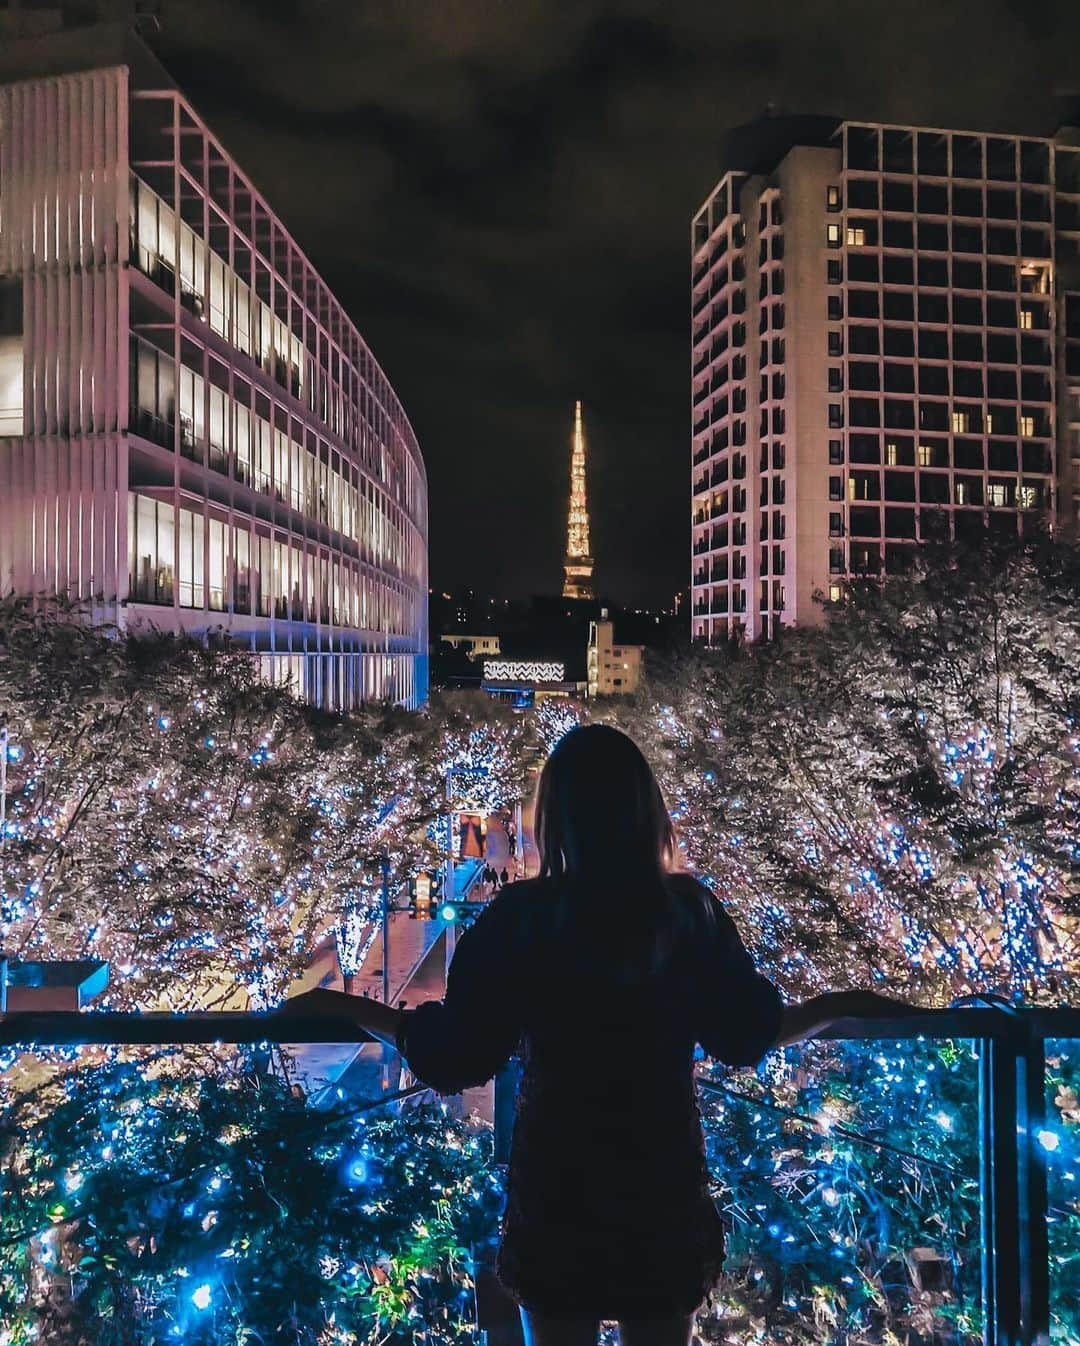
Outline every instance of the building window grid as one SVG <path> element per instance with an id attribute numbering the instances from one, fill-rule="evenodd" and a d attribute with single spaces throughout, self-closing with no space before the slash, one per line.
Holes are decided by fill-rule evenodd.
<path id="1" fill-rule="evenodd" d="M 412 625 L 411 591 L 374 567 L 333 553 L 330 549 L 250 516 L 189 500 L 171 490 L 165 495 L 129 491 L 129 595 L 136 602 L 308 622 L 406 636 Z"/>
<path id="2" fill-rule="evenodd" d="M 879 256 L 908 254 L 913 257 L 918 255 L 916 248 L 906 249 L 893 248 L 886 244 L 882 237 L 881 222 L 887 217 L 914 218 L 915 211 L 899 210 L 890 209 L 885 200 L 885 195 L 883 191 L 879 195 L 879 220 L 878 237 L 882 241 L 873 248 Z M 1022 217 L 1022 202 L 1021 193 L 1025 184 L 1021 171 L 1017 166 L 1015 181 L 1015 191 L 1017 200 L 1015 237 L 1017 244 L 1017 256 L 1021 255 L 1019 250 L 1021 243 L 1020 229 L 1026 224 L 1039 226 L 1037 221 L 1024 221 Z M 1027 301 L 1019 304 L 1019 285 L 1016 290 L 1018 301 L 1018 314 L 1015 331 L 1032 331 L 1035 326 Z M 993 362 L 987 358 L 985 344 L 982 362 L 969 362 L 972 366 L 981 369 L 984 376 L 983 383 L 984 393 L 980 403 L 987 407 L 991 401 L 1002 402 L 1001 398 L 990 398 L 985 377 Z M 885 400 L 884 366 L 885 362 L 883 344 L 879 341 L 879 349 L 876 363 L 878 370 L 879 387 L 877 400 L 880 406 Z M 950 423 L 949 432 L 950 448 L 946 475 L 955 475 L 955 457 L 951 450 L 951 439 L 962 432 L 961 422 Z M 1045 183 L 1035 184 L 1037 190 L 1045 196 L 1049 196 L 1054 175 L 1052 159 Z M 1019 151 L 1020 139 L 1009 137 L 983 137 L 982 141 L 984 154 L 987 139 L 1013 140 L 1015 161 L 1019 166 L 1020 156 Z M 1054 409 L 1052 401 L 1047 407 L 1046 419 L 1049 423 L 1049 433 L 1043 435 L 1043 439 L 1050 440 L 1053 433 L 1053 421 Z M 883 185 L 886 178 L 898 175 L 890 174 L 884 167 L 879 156 L 877 171 L 874 175 Z M 993 433 L 992 422 L 988 411 L 984 417 L 983 437 L 985 446 L 986 436 Z M 882 276 L 876 288 L 881 296 L 887 291 L 897 287 L 890 282 L 886 282 Z M 849 320 L 849 306 L 845 296 L 842 315 L 837 315 L 846 327 Z M 844 461 L 848 461 L 847 443 L 849 432 L 846 427 L 840 431 L 844 445 Z M 949 173 L 933 175 L 950 184 L 952 164 L 946 163 Z M 880 304 L 876 324 L 880 334 L 885 323 Z M 984 452 L 982 476 L 985 481 L 989 474 L 989 462 Z M 991 320 L 990 315 L 986 314 L 983 319 L 984 330 L 991 330 L 994 325 Z M 917 373 L 919 361 L 915 355 L 906 362 L 912 367 L 913 373 Z M 1023 472 L 1023 455 L 1017 454 L 1017 477 Z M 979 179 L 983 195 L 984 206 L 986 201 L 985 192 L 989 178 Z M 915 389 L 906 399 L 918 404 L 919 391 Z M 1013 367 L 1019 370 L 1024 368 L 1022 353 L 1017 355 L 1017 362 Z M 956 259 L 958 255 L 955 251 L 945 250 L 942 254 L 952 260 Z M 1052 463 L 1051 472 L 1042 474 L 1044 479 L 1049 478 L 1048 489 L 1052 489 Z M 837 190 L 834 208 L 839 208 L 842 200 L 841 193 Z M 1040 296 L 1036 302 L 1042 306 L 1049 302 L 1048 297 Z M 1018 483 L 1017 490 L 1019 496 L 1023 491 L 1033 489 Z M 918 479 L 918 468 L 912 466 L 908 470 Z M 972 289 L 973 293 L 982 293 L 989 285 L 985 285 L 978 289 Z M 970 288 L 954 284 L 951 288 L 956 291 Z M 914 321 L 908 325 L 913 332 L 918 331 L 917 325 Z M 1022 396 L 1018 393 L 1016 400 L 1018 413 Z M 973 179 L 964 178 L 961 185 L 969 185 Z M 845 499 L 840 507 L 846 512 L 848 507 Z M 954 495 L 950 493 L 950 500 L 963 494 L 958 491 Z M 879 508 L 884 508 L 884 492 L 881 492 L 882 504 Z M 917 291 L 917 287 L 913 285 L 911 289 L 913 296 Z M 1048 324 L 1044 320 L 1039 326 L 1044 329 Z M 883 534 L 880 545 L 884 546 L 885 535 L 882 529 Z M 1050 249 L 1052 266 L 1052 239 L 1051 235 Z M 917 500 L 914 507 L 918 508 L 922 502 Z M 916 179 L 913 173 L 910 178 L 914 184 Z M 946 214 L 941 218 L 951 218 Z M 848 357 L 845 352 L 845 365 Z M 1031 429 L 1030 424 L 1023 428 Z M 917 154 L 917 150 L 913 150 L 913 155 Z M 1018 431 L 1021 426 L 1018 419 Z M 955 360 L 954 364 L 963 363 Z M 949 238 L 950 243 L 952 239 L 951 232 Z M 833 200 L 828 203 L 833 206 Z"/>
<path id="3" fill-rule="evenodd" d="M 884 376 L 885 357 L 884 342 L 880 339 L 886 325 L 897 325 L 886 320 L 882 300 L 886 293 L 907 289 L 915 296 L 920 288 L 913 271 L 911 286 L 903 286 L 885 281 L 880 268 L 877 282 L 857 283 L 855 288 L 875 291 L 878 295 L 878 311 L 873 323 L 879 334 L 876 364 L 878 372 L 878 389 L 875 400 L 883 410 L 887 395 Z M 948 433 L 948 463 L 937 474 L 949 478 L 949 487 L 945 501 L 929 500 L 924 501 L 921 497 L 918 466 L 907 469 L 916 478 L 916 498 L 911 504 L 916 513 L 927 504 L 937 511 L 944 508 L 951 513 L 954 506 L 961 503 L 964 492 L 957 489 L 956 480 L 957 471 L 952 439 L 967 432 L 955 428 L 959 423 L 951 412 Z M 1041 437 L 1050 450 L 1049 470 L 1041 474 L 1025 473 L 1022 453 L 1018 449 L 1015 479 L 1015 496 L 1018 501 L 1025 498 L 1029 501 L 1039 488 L 1039 484 L 1022 481 L 1022 477 L 1039 476 L 1044 490 L 1049 494 L 1053 489 L 1053 425 L 1054 407 L 1052 401 L 1045 405 L 1046 432 Z M 873 251 L 880 257 L 890 255 L 918 257 L 921 253 L 917 245 L 909 249 L 894 248 L 883 244 L 883 220 L 887 218 L 916 219 L 916 205 L 913 199 L 911 211 L 884 209 L 884 191 L 878 191 L 879 206 L 876 212 L 860 208 L 857 213 L 861 217 L 875 215 L 877 236 L 881 241 L 869 248 L 859 243 L 860 250 Z M 1025 186 L 1018 173 L 1015 185 L 1017 207 L 1016 214 L 1016 252 L 1012 263 L 1016 268 L 1016 318 L 1015 327 L 998 329 L 1020 332 L 1033 329 L 1034 324 L 1026 325 L 1023 315 L 1031 299 L 1030 295 L 1021 288 L 1021 267 L 1024 263 L 1024 254 L 1020 252 L 1021 230 L 1024 223 L 1021 218 L 1021 194 Z M 983 436 L 984 452 L 981 476 L 985 486 L 990 475 L 987 436 L 993 433 L 992 422 L 988 409 L 990 401 L 1000 403 L 1005 399 L 989 397 L 987 374 L 996 363 L 988 359 L 987 344 L 983 343 L 983 360 L 966 362 L 951 360 L 941 361 L 943 367 L 966 363 L 982 371 L 984 394 L 980 405 L 985 408 L 983 418 L 985 425 Z M 843 312 L 845 381 L 850 389 L 850 342 L 847 329 L 852 325 L 848 292 L 850 281 L 847 268 L 843 268 L 841 281 Z M 841 194 L 846 204 L 849 195 L 847 185 L 852 179 L 876 181 L 882 187 L 887 179 L 905 176 L 883 170 L 879 156 L 877 171 L 860 171 L 847 169 L 847 154 L 845 149 L 844 189 Z M 877 539 L 867 539 L 878 546 L 883 562 L 886 541 L 911 539 L 892 539 L 886 528 L 887 517 L 885 510 L 888 504 L 884 488 L 883 469 L 879 474 L 879 502 L 878 506 L 879 528 Z M 1024 430 L 1036 430 L 1035 418 L 1022 412 L 1022 381 L 1017 378 L 1017 397 L 1012 400 L 1015 404 L 1017 432 L 1013 438 L 1018 442 L 1025 437 Z M 917 377 L 920 360 L 916 344 L 913 340 L 914 353 L 908 360 L 916 377 L 914 391 L 910 393 L 888 393 L 889 397 L 911 401 L 917 409 L 920 401 L 920 390 Z M 1037 222 L 1027 221 L 1028 226 L 1040 227 L 1049 234 L 1048 255 L 1046 259 L 1053 268 L 1053 225 L 1052 218 L 1040 226 Z M 1052 159 L 1047 184 L 1036 184 L 1037 190 L 1050 197 L 1051 213 L 1054 171 Z M 952 264 L 956 259 L 965 260 L 969 255 L 947 248 L 940 253 L 948 259 L 951 277 Z M 1001 491 L 991 492 L 987 484 L 983 495 L 989 508 L 992 500 L 1001 499 Z M 1023 355 L 1018 346 L 1016 361 L 1011 367 L 1020 372 L 1024 369 Z M 843 428 L 842 433 L 845 451 L 845 461 L 849 462 L 848 450 L 849 428 Z M 915 336 L 921 325 L 917 316 L 906 324 Z M 950 188 L 956 185 L 951 175 L 936 175 L 940 180 L 948 183 Z M 879 415 L 879 440 L 884 441 L 884 417 Z M 1038 306 L 1051 301 L 1049 296 L 1038 295 L 1035 302 Z M 979 180 L 985 208 L 985 193 L 989 179 Z M 846 516 L 850 507 L 850 501 L 844 497 L 841 506 Z M 984 330 L 991 330 L 988 314 L 984 314 Z M 847 237 L 847 214 L 846 209 L 843 218 L 843 226 Z M 950 333 L 956 324 L 952 322 L 943 325 Z M 979 294 L 990 293 L 985 284 L 982 289 L 973 292 Z M 966 178 L 961 181 L 966 187 L 974 181 Z M 917 172 L 910 175 L 913 183 L 918 180 Z M 955 216 L 946 214 L 941 217 L 952 220 Z M 845 534 L 850 531 L 845 517 Z M 983 252 L 981 261 L 990 255 Z M 995 139 L 1014 139 L 1008 136 Z M 917 426 L 911 433 L 917 435 Z M 1021 303 L 1021 295 L 1027 296 Z M 1033 312 L 1038 310 L 1033 303 Z M 1045 328 L 1046 321 L 1039 326 Z M 971 412 L 960 412 L 966 416 Z"/>
<path id="4" fill-rule="evenodd" d="M 759 405 L 762 422 L 758 468 L 758 537 L 768 539 L 770 507 L 783 502 L 785 491 L 783 443 L 772 437 L 782 433 L 783 402 L 786 392 L 783 369 L 775 370 L 772 366 L 784 364 L 783 339 L 774 335 L 783 328 L 786 315 L 783 305 L 770 301 L 783 292 L 783 251 L 782 204 L 780 193 L 774 189 L 764 192 L 759 200 L 759 297 L 762 358 L 759 362 Z M 762 593 L 766 596 L 770 591 L 765 577 L 784 573 L 786 551 L 782 548 L 762 545 L 757 559 Z M 767 615 L 772 612 L 767 597 L 762 597 L 759 610 Z M 783 527 L 774 536 L 783 537 Z M 745 567 L 745 557 L 740 557 L 741 564 Z"/>
<path id="5" fill-rule="evenodd" d="M 280 404 L 270 402 L 270 420 L 259 416 L 255 410 L 262 393 L 232 369 L 227 372 L 228 391 L 216 388 L 208 378 L 207 352 L 203 351 L 203 374 L 182 363 L 176 378 L 171 357 L 137 336 L 133 348 L 132 408 L 135 431 L 153 434 L 155 422 L 165 424 L 158 412 L 177 417 L 180 433 L 176 440 L 183 455 L 228 477 L 259 492 L 304 515 L 308 524 L 334 530 L 357 546 L 363 559 L 415 581 L 422 579 L 422 538 L 404 509 L 385 492 L 383 486 L 323 440 L 312 439 L 306 423 L 285 414 Z M 156 396 L 163 362 L 170 376 L 166 387 L 179 390 L 172 409 L 144 405 L 151 395 Z M 150 358 L 159 372 L 153 389 L 144 390 L 141 369 Z M 214 431 L 213 397 L 216 392 L 222 400 L 222 426 Z M 220 434 L 221 461 L 213 462 L 214 433 Z M 238 399 L 237 388 L 242 382 L 248 400 Z M 290 432 L 274 428 L 286 419 Z M 151 424 L 143 425 L 139 418 L 145 413 Z M 174 442 L 172 430 L 164 447 Z"/>
<path id="6" fill-rule="evenodd" d="M 279 451 L 270 455 L 275 477 L 263 470 L 257 471 L 249 483 L 266 493 L 275 493 L 282 502 L 307 513 L 328 527 L 348 535 L 379 564 L 417 581 L 423 581 L 423 544 L 419 530 L 399 499 L 350 461 L 350 454 L 333 451 L 323 442 L 319 456 L 339 464 L 332 479 L 325 460 L 306 476 L 319 485 L 305 502 L 297 469 L 304 451 L 295 440 L 286 440 L 285 461 Z M 207 377 L 214 362 L 211 352 L 185 335 L 183 348 L 199 353 L 202 365 L 201 373 L 181 363 L 172 384 L 180 392 L 167 416 L 177 415 L 176 430 L 157 417 L 167 430 L 167 442 L 176 443 L 181 453 L 222 473 L 228 472 L 230 449 L 237 450 L 241 436 L 237 428 L 240 409 L 233 401 L 238 375 L 232 366 L 220 365 L 227 388 L 218 387 Z M 296 439 L 307 439 L 308 423 L 282 410 L 279 415 L 271 401 L 271 418 L 296 428 Z M 251 403 L 244 413 L 246 423 L 254 423 L 253 405 L 265 391 L 244 378 Z M 152 353 L 155 360 L 169 361 L 170 357 L 136 337 L 137 347 Z M 134 385 L 135 429 L 140 431 L 140 388 Z M 270 440 L 280 443 L 280 431 L 270 435 Z M 364 515 L 372 515 L 369 527 L 363 524 Z M 283 476 L 281 469 L 283 460 L 289 465 Z M 247 466 L 252 468 L 249 443 Z M 328 489 L 329 482 L 337 482 L 337 489 Z"/>
<path id="7" fill-rule="evenodd" d="M 239 189 L 251 202 L 248 218 L 268 223 L 271 240 L 267 250 L 243 232 L 240 219 L 214 200 L 211 188 L 190 171 L 177 145 L 173 146 L 175 180 L 185 188 L 183 217 L 140 176 L 138 159 L 132 177 L 131 224 L 137 264 L 147 271 L 141 232 L 149 215 L 142 198 L 153 197 L 156 211 L 167 210 L 171 217 L 169 237 L 176 249 L 172 259 L 161 256 L 170 277 L 180 302 L 243 354 L 250 354 L 289 391 L 380 476 L 391 491 L 404 491 L 411 514 L 417 518 L 422 508 L 423 472 L 413 435 L 390 385 L 339 305 L 265 204 L 179 95 L 135 94 L 135 104 L 146 98 L 171 97 L 208 148 L 211 144 L 229 176 L 231 198 Z M 253 318 L 262 311 L 267 343 L 255 348 L 222 324 L 241 308 Z M 329 319 L 329 327 L 321 322 L 298 285 L 309 289 Z M 219 263 L 232 272 L 228 302 L 222 301 Z M 283 274 L 274 254 L 275 240 L 283 246 L 286 270 L 297 277 L 296 285 Z M 237 244 L 251 264 L 248 281 L 236 271 Z M 293 362 L 297 378 L 284 377 L 267 352 L 277 352 L 277 364 Z M 201 232 L 192 225 L 192 193 L 202 214 Z M 212 217 L 215 235 L 225 234 L 228 244 L 210 243 Z M 275 345 L 275 331 L 284 334 L 284 352 Z M 239 306 L 236 282 L 242 284 L 246 299 Z M 259 276 L 264 276 L 264 299 L 260 293 Z"/>
<path id="8" fill-rule="evenodd" d="M 745 539 L 745 522 L 740 525 L 736 516 L 745 512 L 747 502 L 743 488 L 737 487 L 714 496 L 709 510 L 694 514 L 695 535 L 702 523 L 701 538 L 695 537 L 694 558 L 704 557 L 706 568 L 700 584 L 694 586 L 693 614 L 707 617 L 709 627 L 726 626 L 727 615 L 745 611 L 745 590 L 736 582 L 746 576 Z M 746 442 L 744 413 L 748 373 L 744 358 L 738 367 L 739 355 L 734 354 L 723 382 L 730 389 L 726 411 L 717 419 L 710 417 L 707 431 L 700 421 L 695 426 L 695 435 L 709 434 L 704 447 L 694 450 L 695 467 L 705 464 L 711 478 L 721 463 L 733 461 L 732 450 Z M 745 313 L 745 275 L 736 278 L 734 262 L 724 287 L 739 295 L 718 322 L 710 321 L 701 332 L 694 328 L 694 362 L 711 385 L 717 360 L 742 347 L 745 341 L 745 323 L 739 320 Z M 741 221 L 732 214 L 730 228 L 725 228 L 724 254 L 741 254 L 746 239 L 740 236 Z M 705 337 L 715 343 L 719 334 L 724 337 L 723 350 L 710 356 L 700 350 Z M 707 262 L 706 275 L 715 263 L 715 258 Z M 718 563 L 723 560 L 723 574 L 718 577 Z M 723 445 L 717 447 L 718 426 Z"/>

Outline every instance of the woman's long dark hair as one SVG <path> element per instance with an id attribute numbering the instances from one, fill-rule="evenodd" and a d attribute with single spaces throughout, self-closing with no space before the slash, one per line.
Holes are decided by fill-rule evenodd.
<path id="1" fill-rule="evenodd" d="M 560 888 L 578 899 L 572 906 L 583 906 L 587 899 L 609 896 L 615 905 L 603 904 L 611 925 L 612 953 L 621 945 L 624 959 L 639 970 L 656 968 L 671 948 L 680 913 L 667 880 L 676 862 L 677 841 L 663 796 L 652 769 L 637 745 L 626 734 L 601 723 L 571 729 L 558 743 L 542 769 L 536 800 L 535 829 L 542 877 L 560 881 Z"/>
<path id="2" fill-rule="evenodd" d="M 588 882 L 617 871 L 660 882 L 674 864 L 676 845 L 674 829 L 654 773 L 638 747 L 626 734 L 601 723 L 571 729 L 558 743 L 542 769 L 537 795 L 535 826 L 542 876 L 580 878 Z"/>

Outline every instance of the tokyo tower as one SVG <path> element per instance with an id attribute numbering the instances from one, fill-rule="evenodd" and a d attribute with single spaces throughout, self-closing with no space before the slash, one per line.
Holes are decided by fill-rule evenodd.
<path id="1" fill-rule="evenodd" d="M 569 512 L 563 598 L 590 600 L 594 598 L 592 579 L 594 561 L 590 553 L 589 526 L 586 493 L 585 446 L 580 400 L 575 405 L 575 413 L 571 460 Z"/>

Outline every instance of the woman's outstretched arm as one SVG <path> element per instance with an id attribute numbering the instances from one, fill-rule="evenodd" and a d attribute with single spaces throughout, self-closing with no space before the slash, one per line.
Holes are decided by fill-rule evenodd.
<path id="1" fill-rule="evenodd" d="M 461 934 L 448 974 L 445 998 L 422 1003 L 417 1008 L 400 1012 L 377 1001 L 328 990 L 313 991 L 289 1000 L 277 1013 L 300 1023 L 307 1012 L 340 1018 L 344 1035 L 362 1029 L 400 1052 L 417 1078 L 442 1093 L 452 1094 L 490 1079 L 512 1054 L 520 1036 L 519 1002 L 520 982 L 514 944 L 520 893 L 494 898 L 470 929 Z"/>
<path id="2" fill-rule="evenodd" d="M 813 1037 L 839 1019 L 855 1017 L 900 1017 L 920 1010 L 906 1003 L 864 989 L 824 993 L 808 1000 L 784 1006 L 779 1033 L 774 1045 L 778 1047 L 793 1044 Z"/>
<path id="3" fill-rule="evenodd" d="M 343 1026 L 368 1032 L 374 1037 L 392 1047 L 396 1045 L 397 1036 L 402 1019 L 402 1012 L 379 1001 L 334 990 L 319 988 L 291 997 L 278 1009 L 277 1014 L 292 1016 L 299 1020 L 309 1013 L 341 1018 Z"/>

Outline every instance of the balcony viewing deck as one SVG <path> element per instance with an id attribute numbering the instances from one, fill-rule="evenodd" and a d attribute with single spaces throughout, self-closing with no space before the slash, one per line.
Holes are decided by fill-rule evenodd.
<path id="1" fill-rule="evenodd" d="M 514 1068 L 468 1100 L 437 1098 L 393 1060 L 374 1099 L 303 1077 L 308 1047 L 364 1038 L 333 1015 L 296 1012 L 149 1014 L 26 1010 L 7 1013 L 0 1025 L 6 1084 L 1 1310 L 9 1341 L 60 1340 L 92 1299 L 96 1313 L 113 1315 L 125 1341 L 273 1339 L 284 1303 L 302 1341 L 406 1340 L 511 1342 L 519 1339 L 516 1319 L 491 1270 L 513 1113 Z M 698 1081 L 714 1195 L 728 1228 L 728 1262 L 720 1294 L 698 1319 L 704 1341 L 807 1341 L 810 1328 L 843 1342 L 1065 1343 L 1077 1341 L 1077 1087 L 1080 1082 L 1080 1010 L 1018 1009 L 986 1001 L 906 1018 L 843 1020 L 816 1042 L 771 1053 L 757 1071 L 728 1071 L 701 1060 Z"/>

